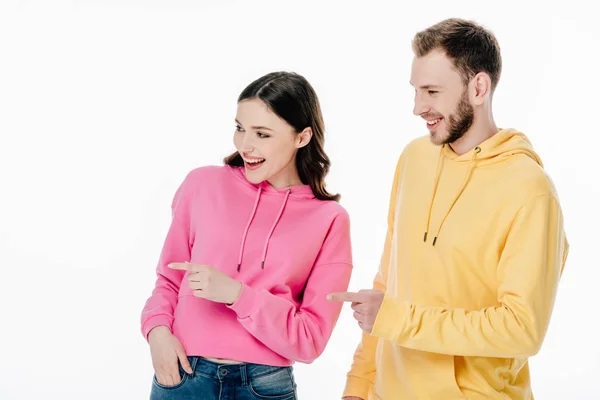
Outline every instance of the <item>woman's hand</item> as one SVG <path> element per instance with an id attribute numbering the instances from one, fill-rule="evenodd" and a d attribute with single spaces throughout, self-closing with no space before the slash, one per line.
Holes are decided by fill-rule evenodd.
<path id="1" fill-rule="evenodd" d="M 193 292 L 194 296 L 217 302 L 231 305 L 239 298 L 242 288 L 242 284 L 216 268 L 209 265 L 186 263 L 173 263 L 169 264 L 169 268 L 189 271 L 188 277 L 189 285 Z"/>
<path id="2" fill-rule="evenodd" d="M 173 386 L 178 384 L 181 380 L 178 364 L 178 359 L 184 370 L 192 375 L 193 371 L 183 347 L 180 342 L 170 331 L 168 327 L 164 326 L 157 326 L 151 330 L 148 336 L 148 341 L 150 346 L 152 361 L 157 381 L 164 386 Z"/>

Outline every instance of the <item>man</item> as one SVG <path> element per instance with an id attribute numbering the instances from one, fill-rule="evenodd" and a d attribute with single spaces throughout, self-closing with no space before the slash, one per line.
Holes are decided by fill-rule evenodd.
<path id="1" fill-rule="evenodd" d="M 372 290 L 331 294 L 330 301 L 351 301 L 355 319 L 364 331 L 348 377 L 343 399 L 419 399 L 533 399 L 527 359 L 539 351 L 546 333 L 569 246 L 563 228 L 563 218 L 556 190 L 526 136 L 513 129 L 499 129 L 495 124 L 492 111 L 492 98 L 501 73 L 501 58 L 499 46 L 493 34 L 473 22 L 450 18 L 416 34 L 413 41 L 414 54 L 411 83 L 415 88 L 414 114 L 425 119 L 430 134 L 409 143 L 399 157 L 390 198 L 387 235 L 380 267 Z"/>

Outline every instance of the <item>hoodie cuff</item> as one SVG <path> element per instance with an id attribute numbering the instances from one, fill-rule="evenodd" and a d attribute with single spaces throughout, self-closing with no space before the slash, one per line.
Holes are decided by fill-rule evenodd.
<path id="1" fill-rule="evenodd" d="M 365 379 L 354 376 L 348 376 L 342 397 L 358 397 L 365 400 L 370 398 L 369 395 L 372 390 L 373 384 L 369 381 Z"/>
<path id="2" fill-rule="evenodd" d="M 158 326 L 167 326 L 172 332 L 172 324 L 173 318 L 167 315 L 163 314 L 159 314 L 151 317 L 143 323 L 142 328 L 142 333 L 147 342 L 148 340 L 148 336 L 151 330 Z"/>
<path id="3" fill-rule="evenodd" d="M 239 319 L 243 319 L 249 317 L 254 313 L 260 302 L 260 293 L 249 286 L 243 282 L 241 293 L 237 301 L 230 305 L 227 305 L 227 307 L 234 311 Z"/>
<path id="4" fill-rule="evenodd" d="M 409 308 L 408 304 L 402 303 L 401 305 L 396 299 L 389 295 L 385 295 L 370 335 L 395 342 L 404 328 L 407 315 Z"/>

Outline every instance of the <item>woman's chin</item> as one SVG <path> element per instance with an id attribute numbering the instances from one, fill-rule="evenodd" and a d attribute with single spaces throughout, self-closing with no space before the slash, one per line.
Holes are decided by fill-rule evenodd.
<path id="1" fill-rule="evenodd" d="M 250 182 L 254 184 L 258 184 L 262 183 L 265 179 L 264 174 L 259 171 L 255 170 L 254 171 L 247 168 L 245 168 L 245 171 L 246 179 Z"/>

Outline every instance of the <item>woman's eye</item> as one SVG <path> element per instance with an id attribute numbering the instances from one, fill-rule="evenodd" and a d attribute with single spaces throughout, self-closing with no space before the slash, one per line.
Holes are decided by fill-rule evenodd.
<path id="1" fill-rule="evenodd" d="M 269 136 L 265 134 L 258 132 L 257 131 L 257 136 L 261 138 L 268 138 Z"/>

